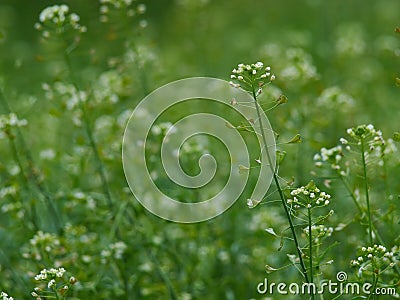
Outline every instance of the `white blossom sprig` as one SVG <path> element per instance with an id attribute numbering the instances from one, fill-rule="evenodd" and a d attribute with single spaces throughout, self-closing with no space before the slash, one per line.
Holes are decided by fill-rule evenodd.
<path id="1" fill-rule="evenodd" d="M 147 21 L 141 17 L 145 14 L 147 9 L 146 5 L 142 3 L 135 3 L 135 0 L 100 0 L 100 21 L 104 23 L 109 22 L 112 18 L 112 14 L 118 12 L 123 13 L 126 17 L 130 18 L 135 17 L 139 17 L 139 28 L 143 28 L 147 27 Z"/>
<path id="2" fill-rule="evenodd" d="M 325 192 L 320 190 L 312 180 L 306 186 L 302 186 L 296 189 L 292 190 L 290 194 L 293 197 L 287 199 L 287 203 L 294 209 L 308 208 L 313 208 L 326 206 L 330 204 L 331 196 Z"/>
<path id="3" fill-rule="evenodd" d="M 0 292 L 0 300 L 14 300 L 14 298 L 9 296 L 8 294 L 4 292 Z"/>
<path id="4" fill-rule="evenodd" d="M 39 22 L 35 23 L 35 28 L 42 33 L 42 37 L 46 39 L 66 33 L 72 32 L 75 34 L 80 34 L 87 31 L 86 26 L 82 26 L 79 22 L 80 22 L 80 17 L 78 14 L 70 12 L 68 5 L 64 4 L 59 5 L 55 5 L 44 8 L 41 12 L 39 16 Z"/>
<path id="5" fill-rule="evenodd" d="M 257 62 L 252 64 L 238 64 L 237 68 L 233 69 L 230 77 L 231 79 L 230 84 L 234 87 L 241 88 L 250 93 L 253 93 L 253 91 L 257 91 L 256 96 L 260 94 L 264 85 L 271 82 L 271 81 L 275 80 L 275 75 L 271 73 L 271 68 L 268 66 L 264 67 L 264 64 L 261 62 Z"/>
<path id="6" fill-rule="evenodd" d="M 38 300 L 45 298 L 55 298 L 50 294 L 54 294 L 56 299 L 65 299 L 66 294 L 77 281 L 77 279 L 73 276 L 66 277 L 66 271 L 63 267 L 58 268 L 42 269 L 38 275 L 34 276 L 34 280 L 42 284 L 42 285 L 35 287 L 31 294 L 34 297 Z"/>
<path id="7" fill-rule="evenodd" d="M 387 249 L 385 246 L 381 245 L 374 244 L 373 246 L 364 246 L 359 249 L 359 256 L 355 259 L 351 260 L 350 265 L 353 267 L 358 268 L 358 275 L 360 278 L 362 274 L 379 274 L 388 269 L 392 269 L 399 262 L 396 257 L 396 246 L 391 249 Z"/>

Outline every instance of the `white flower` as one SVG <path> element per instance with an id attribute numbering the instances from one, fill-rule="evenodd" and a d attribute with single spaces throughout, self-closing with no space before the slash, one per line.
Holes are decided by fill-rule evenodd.
<path id="1" fill-rule="evenodd" d="M 55 284 L 56 283 L 54 279 L 50 280 L 47 286 L 49 287 L 47 288 L 50 288 L 54 286 Z"/>
<path id="2" fill-rule="evenodd" d="M 144 14 L 146 11 L 146 5 L 144 4 L 140 4 L 137 6 L 137 10 L 139 14 Z"/>
<path id="3" fill-rule="evenodd" d="M 7 293 L 3 292 L 1 292 L 0 295 L 1 300 L 13 300 L 13 297 L 9 297 Z"/>
<path id="4" fill-rule="evenodd" d="M 63 31 L 58 29 L 62 28 L 67 28 L 69 24 L 72 28 L 81 32 L 85 32 L 87 27 L 82 26 L 78 23 L 81 18 L 75 13 L 69 13 L 69 7 L 64 4 L 62 5 L 55 5 L 47 7 L 40 12 L 39 19 L 40 23 L 36 23 L 34 27 L 38 30 L 42 30 L 45 27 L 52 29 L 54 33 L 59 33 Z M 45 30 L 42 34 L 44 38 L 50 37 L 51 34 L 49 30 Z M 41 26 L 45 24 L 47 26 Z"/>
<path id="5" fill-rule="evenodd" d="M 251 199 L 247 199 L 247 205 L 250 209 L 255 207 L 262 201 Z"/>
<path id="6" fill-rule="evenodd" d="M 41 159 L 46 160 L 51 160 L 55 158 L 55 151 L 52 149 L 51 148 L 41 151 L 39 155 Z"/>

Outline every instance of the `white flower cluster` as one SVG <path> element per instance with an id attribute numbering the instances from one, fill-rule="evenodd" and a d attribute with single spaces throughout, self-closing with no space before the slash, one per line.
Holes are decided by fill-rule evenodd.
<path id="1" fill-rule="evenodd" d="M 1 199 L 7 196 L 8 195 L 15 195 L 17 191 L 17 188 L 14 186 L 7 186 L 0 189 L 0 199 Z"/>
<path id="2" fill-rule="evenodd" d="M 292 190 L 290 194 L 292 198 L 287 199 L 287 203 L 297 209 L 302 207 L 307 208 L 311 208 L 327 206 L 330 202 L 330 195 L 322 191 L 315 185 L 312 180 L 308 185 Z"/>
<path id="3" fill-rule="evenodd" d="M 311 80 L 315 80 L 319 78 L 317 70 L 313 63 L 312 56 L 306 52 L 301 48 L 290 48 L 285 51 L 285 59 L 284 64 L 285 66 L 280 73 L 283 80 L 294 82 L 298 82 L 302 84 L 306 84 Z M 282 54 L 280 53 L 277 55 L 281 56 Z"/>
<path id="4" fill-rule="evenodd" d="M 333 228 L 331 227 L 326 227 L 323 225 L 312 225 L 311 228 L 311 232 L 313 240 L 317 243 L 321 241 L 320 240 L 331 236 L 333 232 Z M 309 235 L 309 227 L 305 227 L 303 230 L 306 235 Z"/>
<path id="5" fill-rule="evenodd" d="M 374 141 L 384 143 L 382 136 L 382 132 L 380 130 L 376 130 L 372 124 L 367 125 L 363 124 L 365 125 L 360 125 L 356 127 L 347 129 L 347 134 L 351 136 L 353 138 L 357 140 L 368 138 L 373 138 Z"/>
<path id="6" fill-rule="evenodd" d="M 72 112 L 72 121 L 75 126 L 81 126 L 82 122 L 82 114 L 80 110 L 80 103 L 86 102 L 88 97 L 87 92 L 81 90 L 77 90 L 74 85 L 58 81 L 51 85 L 47 83 L 42 83 L 42 88 L 45 92 L 45 97 L 50 100 L 54 100 L 61 103 L 62 109 L 66 109 Z"/>
<path id="7" fill-rule="evenodd" d="M 375 265 L 375 267 L 379 267 L 383 269 L 388 267 L 393 268 L 397 262 L 393 251 L 391 251 L 396 249 L 394 248 L 389 251 L 384 246 L 375 244 L 374 246 L 364 247 L 361 248 L 361 252 L 357 259 L 351 260 L 350 264 L 355 267 L 362 266 Z"/>
<path id="8" fill-rule="evenodd" d="M 134 7 L 133 8 L 134 0 L 100 0 L 100 11 L 101 15 L 100 20 L 102 22 L 109 22 L 109 15 L 112 10 L 126 11 L 126 16 L 131 17 L 138 15 L 143 15 L 146 11 L 146 5 L 141 3 Z M 147 26 L 147 20 L 140 20 L 139 25 L 143 28 Z"/>
<path id="9" fill-rule="evenodd" d="M 341 25 L 338 29 L 336 33 L 337 37 L 338 37 L 336 41 L 335 50 L 339 55 L 351 56 L 355 56 L 363 54 L 367 48 L 367 44 L 364 37 L 363 27 L 360 24 L 355 23 L 351 24 L 347 24 Z"/>
<path id="10" fill-rule="evenodd" d="M 171 132 L 169 133 L 175 133 L 176 131 L 176 127 L 170 122 L 164 122 L 153 126 L 151 129 L 152 134 L 156 135 L 164 135 L 170 130 Z"/>
<path id="11" fill-rule="evenodd" d="M 339 87 L 335 86 L 328 88 L 324 90 L 318 98 L 317 101 L 318 104 L 327 108 L 334 109 L 339 109 L 344 110 L 353 107 L 355 102 L 353 98 L 349 95 L 344 93 Z"/>
<path id="12" fill-rule="evenodd" d="M 336 171 L 340 173 L 340 175 L 345 176 L 346 176 L 347 172 L 343 170 L 343 166 L 341 166 L 341 162 L 344 155 L 343 152 L 342 146 L 337 146 L 329 149 L 325 148 L 326 147 L 321 148 L 320 153 L 315 154 L 313 158 L 315 162 L 315 166 L 317 167 L 321 167 L 324 163 L 330 163 L 331 168 Z M 346 143 L 343 140 L 342 143 Z"/>
<path id="13" fill-rule="evenodd" d="M 113 70 L 102 73 L 95 84 L 94 95 L 94 100 L 98 103 L 102 103 L 107 102 L 113 104 L 119 102 L 120 96 L 126 88 L 124 82 L 125 80 L 123 76 L 121 76 L 120 72 Z"/>
<path id="14" fill-rule="evenodd" d="M 69 7 L 64 4 L 60 5 L 55 5 L 47 7 L 40 13 L 39 18 L 39 23 L 35 23 L 35 28 L 40 31 L 42 31 L 42 36 L 46 38 L 50 37 L 52 31 L 55 31 L 56 34 L 60 34 L 65 32 L 71 29 L 81 33 L 86 32 L 87 28 L 79 24 L 80 18 L 76 13 L 70 13 Z"/>
<path id="15" fill-rule="evenodd" d="M 52 282 L 50 281 L 55 278 L 59 278 L 63 277 L 66 271 L 65 269 L 61 267 L 62 268 L 52 268 L 48 270 L 46 269 L 41 270 L 39 274 L 38 274 L 33 278 L 37 281 L 41 281 L 49 279 L 52 279 L 48 282 Z"/>
<path id="16" fill-rule="evenodd" d="M 230 84 L 234 87 L 238 88 L 240 87 L 249 92 L 253 92 L 253 90 L 257 89 L 257 97 L 261 92 L 261 87 L 267 83 L 275 80 L 275 75 L 271 74 L 271 68 L 268 66 L 264 67 L 264 64 L 261 62 L 257 62 L 252 64 L 238 64 L 237 68 L 233 69 L 232 73 L 230 77 L 233 81 L 230 81 Z"/>
<path id="17" fill-rule="evenodd" d="M 39 157 L 43 160 L 53 160 L 55 158 L 56 154 L 54 150 L 50 148 L 43 150 L 39 153 Z"/>
<path id="18" fill-rule="evenodd" d="M 4 137 L 4 133 L 11 127 L 22 127 L 27 125 L 28 124 L 27 120 L 23 119 L 19 119 L 15 113 L 12 113 L 8 114 L 4 114 L 0 115 L 0 139 Z"/>
<path id="19" fill-rule="evenodd" d="M 77 282 L 76 278 L 72 276 L 68 279 L 69 278 L 64 278 L 66 271 L 63 267 L 59 268 L 52 268 L 48 270 L 46 269 L 41 270 L 39 274 L 38 274 L 33 278 L 37 281 L 42 282 L 43 286 L 39 287 L 35 287 L 33 292 L 31 292 L 31 296 L 35 297 L 38 300 L 45 298 L 55 298 L 59 299 L 58 295 L 60 294 L 64 296 L 63 299 L 65 299 L 65 295 L 72 285 L 73 285 Z M 51 290 L 56 295 L 53 297 L 48 295 L 49 292 L 44 289 L 45 285 L 43 284 L 47 284 L 47 288 Z M 43 295 L 40 294 L 43 293 Z"/>
<path id="20" fill-rule="evenodd" d="M 60 242 L 56 235 L 52 233 L 45 233 L 42 231 L 38 231 L 30 241 L 30 244 L 35 247 L 39 247 L 44 249 L 44 251 L 49 252 L 53 251 L 52 250 L 57 248 L 60 244 Z"/>
<path id="21" fill-rule="evenodd" d="M 1 292 L 0 295 L 0 300 L 12 300 L 15 298 L 8 296 L 8 294 L 4 292 L 3 292 Z"/>
<path id="22" fill-rule="evenodd" d="M 11 197 L 11 201 L 7 203 L 8 202 L 3 202 L 0 210 L 4 213 L 11 212 L 15 211 L 18 218 L 21 219 L 24 217 L 25 212 L 22 208 L 22 206 L 20 202 L 14 201 Z M 0 189 L 0 199 L 2 199 L 8 196 L 15 196 L 17 193 L 17 188 L 14 186 L 7 186 Z"/>
<path id="23" fill-rule="evenodd" d="M 189 159 L 193 159 L 190 155 L 194 154 L 195 155 L 201 155 L 209 153 L 208 146 L 207 148 L 208 142 L 206 139 L 201 139 L 201 137 L 199 136 L 194 140 L 189 140 L 187 141 L 182 145 L 180 155 L 188 155 Z"/>
<path id="24" fill-rule="evenodd" d="M 102 250 L 101 253 L 102 258 L 101 260 L 103 264 L 106 264 L 108 258 L 112 257 L 115 259 L 122 259 L 124 253 L 127 248 L 127 246 L 124 242 L 120 241 L 109 245 L 109 249 L 105 250 Z"/>

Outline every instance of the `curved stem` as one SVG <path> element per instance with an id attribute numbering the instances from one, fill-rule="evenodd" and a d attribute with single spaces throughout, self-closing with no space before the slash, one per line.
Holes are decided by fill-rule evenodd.
<path id="1" fill-rule="evenodd" d="M 272 165 L 272 160 L 268 150 L 268 146 L 263 126 L 262 121 L 260 109 L 255 91 L 254 84 L 252 87 L 252 96 L 254 100 L 261 132 L 262 138 L 267 156 L 268 162 L 272 172 L 275 185 L 276 185 L 281 201 L 283 207 L 290 226 L 291 231 L 293 238 L 294 243 L 299 257 L 300 267 L 306 282 L 308 283 L 310 282 L 307 274 L 307 270 L 303 258 L 302 253 L 297 237 L 294 226 L 293 221 L 288 208 L 286 204 L 286 199 L 283 192 L 279 182 L 276 167 Z"/>
<path id="2" fill-rule="evenodd" d="M 368 183 L 367 172 L 365 156 L 365 149 L 364 140 L 365 139 L 361 138 L 361 153 L 363 169 L 364 182 L 366 199 L 367 207 L 367 213 L 369 232 L 369 242 L 371 246 L 373 243 L 372 228 L 372 224 L 370 206 L 369 190 Z"/>
<path id="3" fill-rule="evenodd" d="M 17 146 L 14 140 L 10 136 L 10 141 L 12 149 L 13 154 L 20 168 L 20 171 L 28 189 L 30 189 L 29 186 L 30 181 L 32 181 L 38 192 L 44 197 L 47 208 L 50 213 L 51 218 L 57 231 L 62 230 L 61 225 L 61 217 L 57 208 L 54 203 L 54 198 L 50 197 L 47 187 L 40 181 L 36 173 L 35 168 L 35 164 L 32 155 L 24 137 L 20 128 L 16 127 L 16 135 L 20 144 L 26 160 L 27 162 L 27 171 L 28 172 L 24 173 L 24 169 L 19 155 L 17 150 Z M 3 92 L 0 88 L 0 100 L 7 113 L 12 113 L 12 110 Z M 36 221 L 32 223 L 37 229 L 38 227 Z M 33 214 L 36 214 L 33 206 L 31 209 Z"/>
<path id="4" fill-rule="evenodd" d="M 312 209 L 308 208 L 308 222 L 309 240 L 309 260 L 310 278 L 310 283 L 313 283 L 313 257 L 312 253 L 313 249 L 312 244 L 312 223 L 311 214 L 311 210 Z"/>
<path id="5" fill-rule="evenodd" d="M 110 209 L 114 208 L 113 207 L 113 203 L 109 186 L 104 167 L 100 157 L 98 147 L 93 135 L 92 129 L 90 125 L 89 118 L 87 114 L 86 110 L 82 102 L 82 99 L 79 99 L 79 108 L 81 109 L 82 113 L 83 122 L 85 131 L 89 141 L 89 144 L 92 149 L 94 156 L 96 164 L 100 177 L 102 184 L 103 190 L 106 196 L 107 202 Z M 73 70 L 68 50 L 66 51 L 64 57 L 71 79 L 73 85 L 77 91 L 78 96 L 79 98 L 79 89 Z"/>

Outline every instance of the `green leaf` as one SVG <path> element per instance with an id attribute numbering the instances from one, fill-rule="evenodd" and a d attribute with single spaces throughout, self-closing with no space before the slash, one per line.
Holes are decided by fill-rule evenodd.
<path id="1" fill-rule="evenodd" d="M 266 228 L 265 231 L 274 236 L 278 237 L 279 236 L 275 233 L 273 228 Z"/>
<path id="2" fill-rule="evenodd" d="M 294 265 L 297 263 L 297 256 L 292 254 L 287 254 L 288 257 L 291 263 Z"/>
<path id="3" fill-rule="evenodd" d="M 225 121 L 225 126 L 230 129 L 236 129 L 236 127 L 231 124 L 232 123 L 226 122 Z"/>
<path id="4" fill-rule="evenodd" d="M 393 140 L 397 142 L 400 142 L 400 132 L 394 132 L 393 136 Z"/>
<path id="5" fill-rule="evenodd" d="M 277 100 L 277 105 L 280 105 L 288 102 L 288 98 L 284 95 L 280 95 Z"/>
<path id="6" fill-rule="evenodd" d="M 315 189 L 316 187 L 316 186 L 313 180 L 311 180 L 306 186 L 306 188 L 312 190 L 310 189 Z"/>
<path id="7" fill-rule="evenodd" d="M 254 208 L 260 204 L 262 202 L 259 200 L 251 199 L 247 199 L 247 204 L 250 209 Z"/>
<path id="8" fill-rule="evenodd" d="M 285 151 L 277 150 L 276 149 L 276 153 L 277 163 L 279 164 L 283 161 L 286 156 L 286 152 Z"/>
<path id="9" fill-rule="evenodd" d="M 400 86 L 400 78 L 396 78 L 396 85 L 399 86 Z"/>
<path id="10" fill-rule="evenodd" d="M 58 118 L 62 116 L 62 114 L 59 110 L 52 108 L 49 110 L 49 114 L 54 117 L 57 117 Z"/>
<path id="11" fill-rule="evenodd" d="M 282 247 L 283 249 L 284 243 L 284 237 L 285 236 L 281 235 L 280 240 L 280 245 L 278 249 L 278 251 L 281 251 Z"/>
<path id="12" fill-rule="evenodd" d="M 245 123 L 243 122 L 242 121 L 240 125 L 236 127 L 238 129 L 236 130 L 242 131 L 246 131 L 251 132 L 251 130 L 247 128 L 250 126 Z"/>
<path id="13" fill-rule="evenodd" d="M 286 143 L 290 144 L 301 143 L 302 141 L 300 134 L 296 134 L 296 136 L 295 136 L 288 142 Z"/>
<path id="14" fill-rule="evenodd" d="M 274 272 L 278 270 L 278 269 L 272 267 L 268 265 L 265 265 L 266 272 L 269 274 Z"/>
<path id="15" fill-rule="evenodd" d="M 239 174 L 243 174 L 249 171 L 250 169 L 250 168 L 243 165 L 239 165 Z"/>

